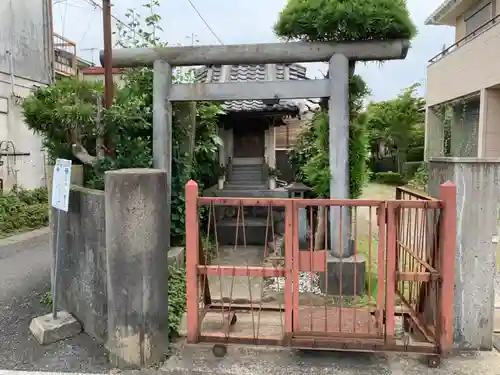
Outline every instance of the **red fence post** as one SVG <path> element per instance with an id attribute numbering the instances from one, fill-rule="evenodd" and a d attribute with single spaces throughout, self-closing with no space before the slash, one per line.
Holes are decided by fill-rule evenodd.
<path id="1" fill-rule="evenodd" d="M 397 241 L 396 214 L 396 210 L 399 206 L 394 203 L 387 203 L 387 242 L 386 265 L 386 285 L 385 283 L 386 291 L 386 303 L 385 308 L 386 314 L 385 319 L 386 317 L 386 342 L 393 342 L 395 339 L 395 303 L 396 281 L 396 263 Z"/>
<path id="2" fill-rule="evenodd" d="M 284 298 L 285 308 L 285 328 L 284 326 L 285 341 L 288 345 L 294 330 L 298 330 L 298 293 L 298 287 L 295 286 L 298 281 L 299 272 L 295 270 L 298 269 L 298 265 L 293 262 L 298 262 L 298 259 L 294 259 L 297 252 L 296 246 L 298 246 L 298 236 L 295 227 L 295 215 L 298 210 L 296 205 L 293 200 L 286 201 L 285 210 L 285 230 L 284 234 L 285 238 L 285 294 Z M 297 305 L 295 304 L 295 300 L 297 300 Z M 295 314 L 296 319 L 293 318 Z"/>
<path id="3" fill-rule="evenodd" d="M 440 230 L 440 242 L 439 246 L 440 252 L 440 267 L 442 279 L 440 294 L 440 312 L 441 317 L 440 344 L 440 349 L 443 354 L 450 354 L 453 343 L 453 315 L 454 293 L 454 275 L 456 247 L 456 185 L 450 182 L 446 182 L 440 186 L 440 198 L 443 202 L 442 216 Z"/>
<path id="4" fill-rule="evenodd" d="M 199 236 L 198 209 L 198 184 L 194 181 L 190 179 L 185 186 L 185 200 L 186 204 L 185 209 L 186 218 L 185 222 L 186 238 L 186 295 L 187 329 L 187 339 L 188 343 L 197 343 L 199 334 L 199 307 L 198 300 L 199 294 L 198 275 L 199 253 Z"/>

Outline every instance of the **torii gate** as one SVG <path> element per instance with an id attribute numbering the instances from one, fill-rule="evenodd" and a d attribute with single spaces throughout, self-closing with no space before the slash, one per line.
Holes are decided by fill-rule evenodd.
<path id="1" fill-rule="evenodd" d="M 211 101 L 285 99 L 300 99 L 329 97 L 329 164 L 332 177 L 330 184 L 330 199 L 349 199 L 348 159 L 349 127 L 348 89 L 349 79 L 349 61 L 380 61 L 406 58 L 410 44 L 408 40 L 343 42 L 341 43 L 313 42 L 301 42 L 212 46 L 113 49 L 112 54 L 111 67 L 126 68 L 152 66 L 154 70 L 153 103 L 153 167 L 167 170 L 167 200 L 171 200 L 172 145 L 172 101 Z M 309 62 L 329 62 L 329 79 L 294 81 L 269 81 L 230 83 L 171 84 L 173 67 L 181 66 L 292 63 L 306 63 Z M 331 238 L 332 244 L 342 242 L 344 249 L 336 249 L 331 245 L 333 257 L 351 256 L 350 240 L 350 225 L 343 225 L 341 236 L 336 229 L 339 225 L 339 217 L 332 214 L 330 218 Z M 348 211 L 346 207 L 342 215 L 349 222 Z M 100 59 L 103 65 L 104 55 L 101 50 Z"/>

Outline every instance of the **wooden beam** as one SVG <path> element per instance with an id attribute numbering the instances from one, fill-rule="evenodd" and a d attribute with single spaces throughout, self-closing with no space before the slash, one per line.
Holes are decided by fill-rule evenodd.
<path id="1" fill-rule="evenodd" d="M 329 80 L 325 79 L 319 80 L 271 81 L 246 82 L 224 83 L 178 84 L 172 86 L 170 100 L 173 101 L 217 101 L 240 100 L 260 100 L 277 98 L 282 99 L 319 98 L 329 96 L 331 92 L 329 84 Z"/>
<path id="2" fill-rule="evenodd" d="M 349 60 L 366 61 L 404 59 L 409 49 L 409 40 L 403 40 L 375 41 L 363 41 L 339 43 L 315 42 L 300 42 L 257 44 L 197 46 L 152 48 L 121 48 L 112 50 L 112 66 L 122 68 L 152 66 L 155 60 L 163 60 L 174 66 L 213 65 L 252 64 L 287 63 L 299 63 L 327 61 L 335 54 L 344 54 Z M 101 64 L 102 62 L 103 54 L 101 50 Z"/>

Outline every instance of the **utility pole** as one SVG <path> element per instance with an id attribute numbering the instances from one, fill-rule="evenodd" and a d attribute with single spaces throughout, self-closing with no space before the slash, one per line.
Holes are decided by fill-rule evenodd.
<path id="1" fill-rule="evenodd" d="M 113 102 L 113 89 L 112 60 L 112 39 L 111 16 L 111 0 L 103 0 L 103 29 L 104 51 L 104 85 L 105 89 L 104 98 L 104 108 L 110 108 Z"/>
<path id="2" fill-rule="evenodd" d="M 191 46 L 193 46 L 196 44 L 194 43 L 199 43 L 200 41 L 198 39 L 198 35 L 193 33 L 192 32 L 191 36 L 186 36 L 187 39 L 191 40 Z"/>
<path id="3" fill-rule="evenodd" d="M 53 7 L 52 0 L 47 0 L 46 3 L 47 9 L 48 33 L 48 38 L 47 45 L 49 49 L 48 54 L 48 62 L 50 71 L 49 75 L 49 79 L 50 83 L 55 83 L 55 73 L 54 64 L 55 58 L 54 37 L 53 14 Z"/>

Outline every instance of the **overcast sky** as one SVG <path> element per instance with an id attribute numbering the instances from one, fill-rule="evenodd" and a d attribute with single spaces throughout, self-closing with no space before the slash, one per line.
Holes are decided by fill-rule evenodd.
<path id="1" fill-rule="evenodd" d="M 422 83 L 421 93 L 425 94 L 425 82 L 427 61 L 439 52 L 444 44 L 451 45 L 454 39 L 454 29 L 446 26 L 424 26 L 424 21 L 440 4 L 441 0 L 407 0 L 411 16 L 418 28 L 418 35 L 413 42 L 407 58 L 401 61 L 385 62 L 381 67 L 379 63 L 359 64 L 357 71 L 367 82 L 372 91 L 372 100 L 386 100 L 395 96 L 403 89 L 416 82 Z M 277 40 L 271 28 L 288 0 L 191 0 L 198 10 L 224 44 L 254 43 L 273 42 Z M 79 55 L 98 64 L 98 50 L 102 48 L 102 16 L 101 9 L 90 6 L 91 0 L 55 0 L 54 11 L 54 32 L 61 34 L 77 43 Z M 191 6 L 188 0 L 164 0 L 159 12 L 163 19 L 161 24 L 164 30 L 163 39 L 172 44 L 190 45 L 193 34 L 197 44 L 219 44 L 218 40 L 210 31 L 200 17 Z M 113 15 L 126 22 L 125 12 L 131 7 L 138 7 L 147 0 L 114 0 Z M 321 77 L 320 71 L 326 71 L 326 65 L 320 64 L 308 64 L 308 75 L 312 77 Z M 100 4 L 103 0 L 94 0 Z M 145 11 L 141 10 L 143 15 L 147 15 Z"/>

